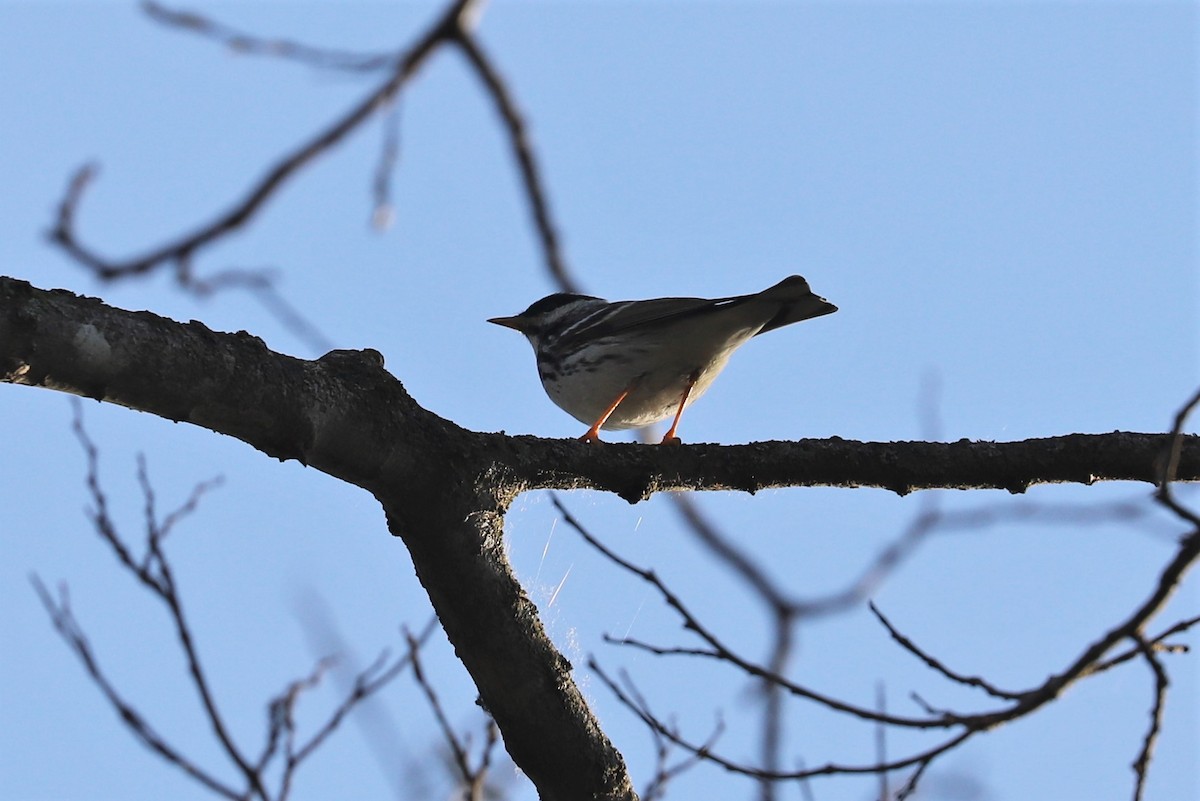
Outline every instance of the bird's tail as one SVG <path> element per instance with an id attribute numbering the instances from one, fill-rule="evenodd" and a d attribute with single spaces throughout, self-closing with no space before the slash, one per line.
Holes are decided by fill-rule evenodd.
<path id="1" fill-rule="evenodd" d="M 837 307 L 812 292 L 807 281 L 802 276 L 794 275 L 752 297 L 779 304 L 779 310 L 758 333 L 766 332 L 790 324 L 836 312 Z"/>

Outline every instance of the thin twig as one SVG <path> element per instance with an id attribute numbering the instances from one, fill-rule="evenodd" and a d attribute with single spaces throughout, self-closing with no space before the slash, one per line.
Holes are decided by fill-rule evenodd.
<path id="1" fill-rule="evenodd" d="M 408 646 L 408 654 L 412 665 L 414 678 L 424 694 L 447 743 L 462 779 L 468 785 L 472 784 L 473 776 L 466 748 L 459 739 L 448 719 L 434 689 L 427 679 L 419 657 L 419 643 L 406 629 L 405 636 Z"/>
<path id="2" fill-rule="evenodd" d="M 326 722 L 309 740 L 306 744 L 297 750 L 292 760 L 297 765 L 315 751 L 335 730 L 354 707 L 380 690 L 408 668 L 412 661 L 410 652 L 406 652 L 391 665 L 386 665 L 387 653 L 381 654 L 379 658 L 356 677 L 352 691 L 346 697 Z M 437 617 L 432 617 L 421 630 L 416 639 L 418 646 L 423 646 L 437 627 Z"/>
<path id="3" fill-rule="evenodd" d="M 482 0 L 455 0 L 396 61 L 387 79 L 330 125 L 280 159 L 249 190 L 241 200 L 209 222 L 191 232 L 156 247 L 141 255 L 121 260 L 108 259 L 80 241 L 75 229 L 76 214 L 86 188 L 95 175 L 95 166 L 82 167 L 72 178 L 60 204 L 55 224 L 49 233 L 49 238 L 101 279 L 108 280 L 147 273 L 166 263 L 174 263 L 177 269 L 177 280 L 186 287 L 191 281 L 191 261 L 196 254 L 228 234 L 247 225 L 286 182 L 308 164 L 329 151 L 379 110 L 390 105 L 400 91 L 440 45 L 459 36 L 464 20 L 473 16 L 474 8 Z"/>
<path id="4" fill-rule="evenodd" d="M 120 694 L 102 671 L 87 639 L 71 610 L 66 586 L 61 586 L 57 602 L 38 576 L 31 575 L 30 580 L 55 628 L 83 665 L 88 675 L 134 736 L 169 763 L 176 766 L 214 793 L 229 799 L 244 799 L 245 795 L 233 789 L 205 771 L 168 743 L 134 707 Z"/>
<path id="5" fill-rule="evenodd" d="M 830 763 L 817 768 L 805 768 L 793 771 L 768 771 L 736 762 L 711 751 L 706 746 L 688 740 L 661 721 L 643 704 L 638 703 L 603 671 L 595 659 L 589 659 L 588 666 L 614 694 L 621 703 L 632 711 L 647 725 L 658 730 L 661 734 L 680 747 L 731 772 L 757 779 L 768 779 L 773 781 L 800 780 L 811 777 L 845 774 L 874 774 L 880 770 L 897 770 L 909 767 L 934 758 L 957 747 L 973 735 L 978 730 L 968 729 L 923 752 L 884 764 L 853 765 Z"/>
<path id="6" fill-rule="evenodd" d="M 710 646 L 710 650 L 698 649 L 694 654 L 730 663 L 752 677 L 777 683 L 790 693 L 822 705 L 830 709 L 870 721 L 880 721 L 907 728 L 926 729 L 937 729 L 963 725 L 963 720 L 952 718 L 911 718 L 892 715 L 881 716 L 868 708 L 849 704 L 805 688 L 743 658 L 727 647 L 693 615 L 687 607 L 658 577 L 653 571 L 640 568 L 619 556 L 601 543 L 565 508 L 557 497 L 552 496 L 552 503 L 564 517 L 564 521 L 593 547 L 615 564 L 645 581 L 657 590 L 666 604 L 680 615 L 685 629 L 693 632 Z"/>
<path id="7" fill-rule="evenodd" d="M 240 55 L 253 55 L 293 60 L 313 67 L 358 72 L 378 71 L 394 66 L 398 56 L 393 53 L 357 53 L 312 46 L 286 39 L 269 39 L 246 33 L 197 13 L 171 9 L 147 0 L 142 3 L 142 10 L 152 19 L 161 24 L 194 33 L 214 40 Z"/>
<path id="8" fill-rule="evenodd" d="M 485 87 L 494 104 L 508 134 L 510 147 L 515 157 L 538 235 L 547 269 L 560 291 L 579 292 L 579 285 L 571 275 L 562 255 L 558 235 L 551 216 L 545 185 L 531 147 L 524 119 L 505 83 L 484 52 L 474 36 L 464 31 L 455 40 Z"/>
<path id="9" fill-rule="evenodd" d="M 1133 801 L 1142 801 L 1150 764 L 1155 746 L 1161 730 L 1169 679 L 1164 667 L 1154 652 L 1140 635 L 1135 634 L 1133 638 L 1139 650 L 1153 673 L 1155 681 L 1154 699 L 1150 717 L 1150 725 L 1144 738 L 1140 752 L 1132 766 L 1136 776 Z"/>
<path id="10" fill-rule="evenodd" d="M 879 766 L 887 764 L 887 727 L 880 723 L 875 723 L 875 742 L 876 762 Z M 879 782 L 879 801 L 889 801 L 890 792 L 888 772 L 881 769 L 877 775 Z M 880 681 L 876 683 L 876 709 L 881 714 L 886 714 L 886 688 L 884 682 Z"/>
<path id="11" fill-rule="evenodd" d="M 979 677 L 965 676 L 954 671 L 919 647 L 910 639 L 899 632 L 873 602 L 868 602 L 868 608 L 876 618 L 887 630 L 892 639 L 905 650 L 911 653 L 931 668 L 946 678 L 956 683 L 980 689 L 994 697 L 1006 700 L 1020 700 L 1025 694 L 1003 690 Z"/>

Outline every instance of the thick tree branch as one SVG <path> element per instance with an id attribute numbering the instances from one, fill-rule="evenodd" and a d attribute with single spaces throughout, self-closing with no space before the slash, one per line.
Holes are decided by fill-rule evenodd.
<path id="1" fill-rule="evenodd" d="M 470 433 L 418 407 L 395 379 L 382 370 L 377 355 L 337 352 L 311 362 L 276 354 L 250 334 L 216 334 L 198 322 L 180 324 L 146 312 L 130 313 L 61 291 L 47 293 L 20 282 L 0 278 L 0 381 L 40 386 L 107 401 L 234 436 L 275 457 L 295 459 L 371 491 L 387 509 L 390 530 L 403 538 L 445 631 L 478 687 L 481 701 L 495 719 L 510 755 L 548 801 L 584 798 L 629 799 L 635 796 L 621 757 L 602 732 L 570 676 L 570 665 L 554 648 L 503 554 L 503 514 L 515 491 L 492 470 L 480 470 L 491 450 L 479 441 L 503 438 Z"/>
<path id="2" fill-rule="evenodd" d="M 127 312 L 63 291 L 45 291 L 18 280 L 0 278 L 0 382 L 39 386 L 114 403 L 233 436 L 276 458 L 293 459 L 371 491 L 387 510 L 390 530 L 403 538 L 441 622 L 500 729 L 513 760 L 534 781 L 543 799 L 633 798 L 623 761 L 599 728 L 570 676 L 570 666 L 546 637 L 535 608 L 516 581 L 502 548 L 503 516 L 515 495 L 536 488 L 591 488 L 612 491 L 631 501 L 665 489 L 757 489 L 782 486 L 875 486 L 901 492 L 930 487 L 994 487 L 1017 491 L 1038 482 L 1117 480 L 1158 481 L 1157 459 L 1171 439 L 1166 435 L 1138 434 L 1076 435 L 1012 443 L 857 443 L 838 439 L 728 446 L 698 445 L 675 448 L 613 444 L 602 446 L 468 431 L 418 406 L 373 351 L 336 351 L 312 362 L 274 353 L 252 334 L 217 334 L 195 320 L 184 325 L 146 312 Z M 1190 435 L 1180 439 L 1175 478 L 1186 481 L 1200 478 L 1200 441 Z"/>
<path id="3" fill-rule="evenodd" d="M 532 489 L 596 489 L 613 492 L 632 502 L 669 490 L 756 490 L 803 486 L 876 487 L 903 494 L 926 488 L 996 488 L 1018 493 L 1036 484 L 1119 480 L 1157 483 L 1170 435 L 1141 433 L 1075 434 L 1013 442 L 855 442 L 838 438 L 726 446 L 699 444 L 667 449 L 620 442 L 591 447 L 577 442 L 467 431 L 420 407 L 383 367 L 377 352 L 336 351 L 312 362 L 274 353 L 252 334 L 217 334 L 195 320 L 184 325 L 146 312 L 127 312 L 69 292 L 40 290 L 15 279 L 0 278 L 0 380 L 49 388 L 115 403 L 234 436 L 276 458 L 297 460 L 369 490 L 383 489 L 431 452 L 448 453 L 459 476 L 480 474 L 504 501 Z M 1200 437 L 1188 434 L 1179 440 L 1178 481 L 1200 480 Z"/>

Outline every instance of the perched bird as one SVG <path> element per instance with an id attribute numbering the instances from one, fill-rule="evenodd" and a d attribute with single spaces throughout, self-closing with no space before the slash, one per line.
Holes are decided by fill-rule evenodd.
<path id="1" fill-rule="evenodd" d="M 792 276 L 757 294 L 718 299 L 674 298 L 613 302 L 582 294 L 558 293 L 546 296 L 516 316 L 491 318 L 487 321 L 525 334 L 536 354 L 537 366 L 545 391 L 555 404 L 590 427 L 580 440 L 598 442 L 600 429 L 615 430 L 641 427 L 675 416 L 662 444 L 679 444 L 676 432 L 684 409 L 706 391 L 734 351 L 752 337 L 786 325 L 835 312 L 837 307 L 812 293 L 804 277 Z"/>

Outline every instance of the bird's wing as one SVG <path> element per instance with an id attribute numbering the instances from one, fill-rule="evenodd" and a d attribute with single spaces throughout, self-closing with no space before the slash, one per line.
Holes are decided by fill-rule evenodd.
<path id="1" fill-rule="evenodd" d="M 762 331 L 766 331 L 796 322 L 836 311 L 836 307 L 812 293 L 806 281 L 801 276 L 790 276 L 774 286 L 758 293 L 714 299 L 692 298 L 667 298 L 613 303 L 563 332 L 564 339 L 577 342 L 600 338 L 637 329 L 649 329 L 676 321 L 682 318 L 723 310 L 752 301 L 768 301 L 772 310 L 764 317 Z"/>
<path id="2" fill-rule="evenodd" d="M 581 341 L 601 338 L 638 329 L 652 328 L 707 309 L 713 306 L 717 301 L 698 298 L 663 298 L 650 300 L 617 302 L 564 332 L 564 339 Z"/>

